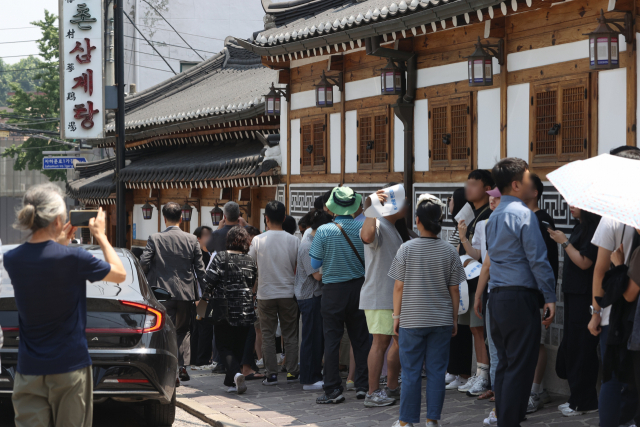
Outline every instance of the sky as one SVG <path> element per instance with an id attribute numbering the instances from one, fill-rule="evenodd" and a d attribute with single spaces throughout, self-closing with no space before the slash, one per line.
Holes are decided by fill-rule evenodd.
<path id="1" fill-rule="evenodd" d="M 58 15 L 58 0 L 22 0 L 18 1 L 2 0 L 2 13 L 0 13 L 0 57 L 7 63 L 13 64 L 28 56 L 14 57 L 18 55 L 38 54 L 38 49 L 35 42 L 17 43 L 5 43 L 8 42 L 30 40 L 38 39 L 41 35 L 39 28 L 30 25 L 30 22 L 44 19 L 44 10 L 46 9 Z"/>

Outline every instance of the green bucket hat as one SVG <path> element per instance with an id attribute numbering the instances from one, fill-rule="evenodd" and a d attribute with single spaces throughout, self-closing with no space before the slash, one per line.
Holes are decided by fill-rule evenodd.
<path id="1" fill-rule="evenodd" d="M 332 212 L 337 215 L 350 215 L 356 212 L 362 204 L 362 196 L 354 192 L 351 188 L 342 186 L 343 187 L 335 187 L 332 192 L 331 195 L 326 203 L 326 207 Z"/>

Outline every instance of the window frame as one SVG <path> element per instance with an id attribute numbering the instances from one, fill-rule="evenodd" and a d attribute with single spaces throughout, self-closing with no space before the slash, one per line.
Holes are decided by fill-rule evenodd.
<path id="1" fill-rule="evenodd" d="M 589 74 L 574 76 L 531 84 L 530 89 L 530 117 L 529 132 L 530 136 L 529 153 L 529 164 L 537 167 L 554 167 L 577 160 L 582 160 L 589 157 L 591 140 L 590 135 L 590 119 Z M 584 87 L 584 94 L 582 98 L 583 106 L 582 130 L 584 137 L 583 150 L 579 153 L 563 153 L 563 133 L 566 127 L 563 116 L 565 106 L 563 101 L 564 91 L 575 87 Z M 538 117 L 537 113 L 538 101 L 537 93 L 556 90 L 556 116 L 555 123 L 559 123 L 561 126 L 555 141 L 556 152 L 552 154 L 536 154 L 537 146 L 537 131 Z"/>
<path id="2" fill-rule="evenodd" d="M 389 106 L 380 106 L 361 110 L 358 110 L 357 121 L 357 164 L 358 172 L 390 172 L 391 148 Z M 386 154 L 384 162 L 377 162 L 378 146 L 376 142 L 376 132 L 377 128 L 376 121 L 377 117 L 385 117 L 384 129 L 386 134 L 385 140 Z M 366 163 L 362 162 L 363 155 L 361 137 L 366 128 L 362 125 L 363 119 L 371 118 L 369 126 L 370 135 L 372 139 L 373 147 L 370 151 L 371 161 Z"/>
<path id="3" fill-rule="evenodd" d="M 327 143 L 327 130 L 326 115 L 320 115 L 322 116 L 317 116 L 301 119 L 300 128 L 300 173 L 326 173 L 328 160 Z M 305 126 L 310 126 L 311 136 L 311 144 L 306 145 L 314 145 L 315 150 L 314 132 L 314 128 L 317 124 L 323 126 L 321 145 L 322 145 L 324 155 L 322 156 L 324 160 L 320 163 L 316 164 L 316 157 L 313 153 L 308 153 L 305 146 L 305 132 L 304 130 Z M 310 165 L 305 165 L 305 155 L 310 156 Z"/>
<path id="4" fill-rule="evenodd" d="M 429 99 L 429 111 L 428 115 L 429 125 L 428 137 L 429 159 L 429 170 L 472 170 L 473 166 L 473 158 L 475 151 L 474 143 L 473 114 L 473 106 L 471 93 L 463 93 L 444 97 Z M 434 160 L 435 156 L 433 152 L 435 151 L 434 141 L 435 117 L 434 110 L 445 107 L 446 109 L 446 132 L 453 137 L 452 126 L 452 106 L 462 105 L 466 104 L 467 109 L 466 126 L 466 133 L 465 138 L 466 142 L 467 154 L 466 159 L 453 159 L 453 140 L 447 147 L 447 160 Z"/>

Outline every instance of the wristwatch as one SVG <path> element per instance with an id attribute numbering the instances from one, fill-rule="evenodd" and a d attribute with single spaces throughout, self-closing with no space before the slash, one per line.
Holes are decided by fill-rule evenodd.
<path id="1" fill-rule="evenodd" d="M 570 243 L 568 239 L 567 241 L 566 241 L 563 243 L 561 245 L 563 249 L 566 249 Z"/>
<path id="2" fill-rule="evenodd" d="M 602 313 L 602 309 L 600 310 L 595 310 L 595 309 L 591 304 L 590 309 L 590 313 L 591 315 L 596 314 L 600 314 Z"/>

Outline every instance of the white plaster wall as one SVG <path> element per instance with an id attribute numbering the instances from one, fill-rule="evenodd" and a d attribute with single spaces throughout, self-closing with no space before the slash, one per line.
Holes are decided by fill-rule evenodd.
<path id="1" fill-rule="evenodd" d="M 341 173 L 341 167 L 341 113 L 334 113 L 329 116 L 330 128 L 330 173 Z"/>
<path id="2" fill-rule="evenodd" d="M 396 172 L 404 172 L 404 126 L 402 122 L 398 117 L 394 115 L 394 139 L 393 143 L 394 151 L 394 164 L 393 170 Z"/>
<path id="3" fill-rule="evenodd" d="M 429 130 L 428 111 L 429 113 L 428 99 L 415 101 L 414 122 L 414 151 L 415 161 L 414 168 L 416 172 L 429 171 L 429 148 L 428 144 Z"/>
<path id="4" fill-rule="evenodd" d="M 295 119 L 290 121 L 291 125 L 291 175 L 300 175 L 300 119 Z"/>
<path id="5" fill-rule="evenodd" d="M 345 116 L 345 173 L 357 173 L 357 111 L 346 111 Z"/>
<path id="6" fill-rule="evenodd" d="M 626 145 L 626 68 L 621 68 L 615 70 L 599 71 L 598 76 L 598 154 L 608 153 L 611 149 L 622 145 Z"/>
<path id="7" fill-rule="evenodd" d="M 529 83 L 508 86 L 507 91 L 507 157 L 517 157 L 528 161 L 529 157 L 529 102 L 530 92 Z"/>
<path id="8" fill-rule="evenodd" d="M 291 96 L 291 109 L 296 110 L 305 108 L 316 107 L 315 90 L 310 90 L 308 91 L 293 93 Z M 336 86 L 334 86 L 333 94 L 334 96 L 334 105 L 341 102 L 341 97 L 342 93 L 338 91 Z"/>
<path id="9" fill-rule="evenodd" d="M 491 169 L 500 158 L 500 88 L 478 91 L 478 155 L 478 168 L 485 169 Z"/>
<path id="10" fill-rule="evenodd" d="M 468 81 L 468 61 L 444 65 L 417 70 L 417 87 L 419 88 L 461 81 Z M 494 75 L 500 73 L 500 66 L 498 63 L 496 58 L 493 58 L 493 69 Z"/>
<path id="11" fill-rule="evenodd" d="M 193 208 L 192 211 L 192 217 L 190 223 L 190 228 L 189 226 L 190 233 L 193 233 L 198 226 L 198 221 L 199 213 L 197 209 Z M 166 229 L 166 225 L 162 214 L 160 211 L 161 219 L 161 224 L 160 231 L 164 231 Z M 181 205 L 184 204 L 184 201 L 178 200 L 174 200 Z M 161 210 L 162 208 L 165 205 L 162 205 Z"/>
<path id="12" fill-rule="evenodd" d="M 142 213 L 142 204 L 135 204 L 133 208 L 133 222 L 136 226 L 136 236 L 133 238 L 140 240 L 147 240 L 150 235 L 158 232 L 158 210 L 154 207 L 152 211 L 152 218 L 149 220 L 144 220 Z"/>
<path id="13" fill-rule="evenodd" d="M 380 84 L 380 78 L 378 77 L 371 78 L 345 83 L 345 99 L 346 101 L 380 95 L 381 91 Z"/>
<path id="14" fill-rule="evenodd" d="M 637 102 L 637 107 L 636 105 L 637 110 L 636 125 L 636 135 L 637 133 L 637 127 L 640 126 L 640 103 Z M 636 84 L 637 96 L 636 100 L 640 100 L 640 84 Z M 636 55 L 637 65 L 636 63 L 637 67 L 636 70 L 640 70 L 640 55 Z M 640 33 L 636 33 L 636 38 L 637 46 L 639 42 L 640 44 Z M 636 138 L 636 146 L 638 146 L 638 143 Z"/>
<path id="15" fill-rule="evenodd" d="M 280 146 L 282 155 L 281 170 L 282 175 L 287 175 L 288 165 L 287 161 L 288 129 L 287 125 L 288 121 L 288 104 L 285 98 L 283 96 L 281 99 L 280 134 Z"/>
<path id="16" fill-rule="evenodd" d="M 213 206 L 202 206 L 201 209 L 201 219 L 202 217 L 201 224 L 203 226 L 207 226 L 211 227 L 214 231 L 217 230 L 218 226 L 214 226 L 212 222 L 210 211 L 215 207 Z M 222 208 L 221 206 L 218 207 Z"/>

